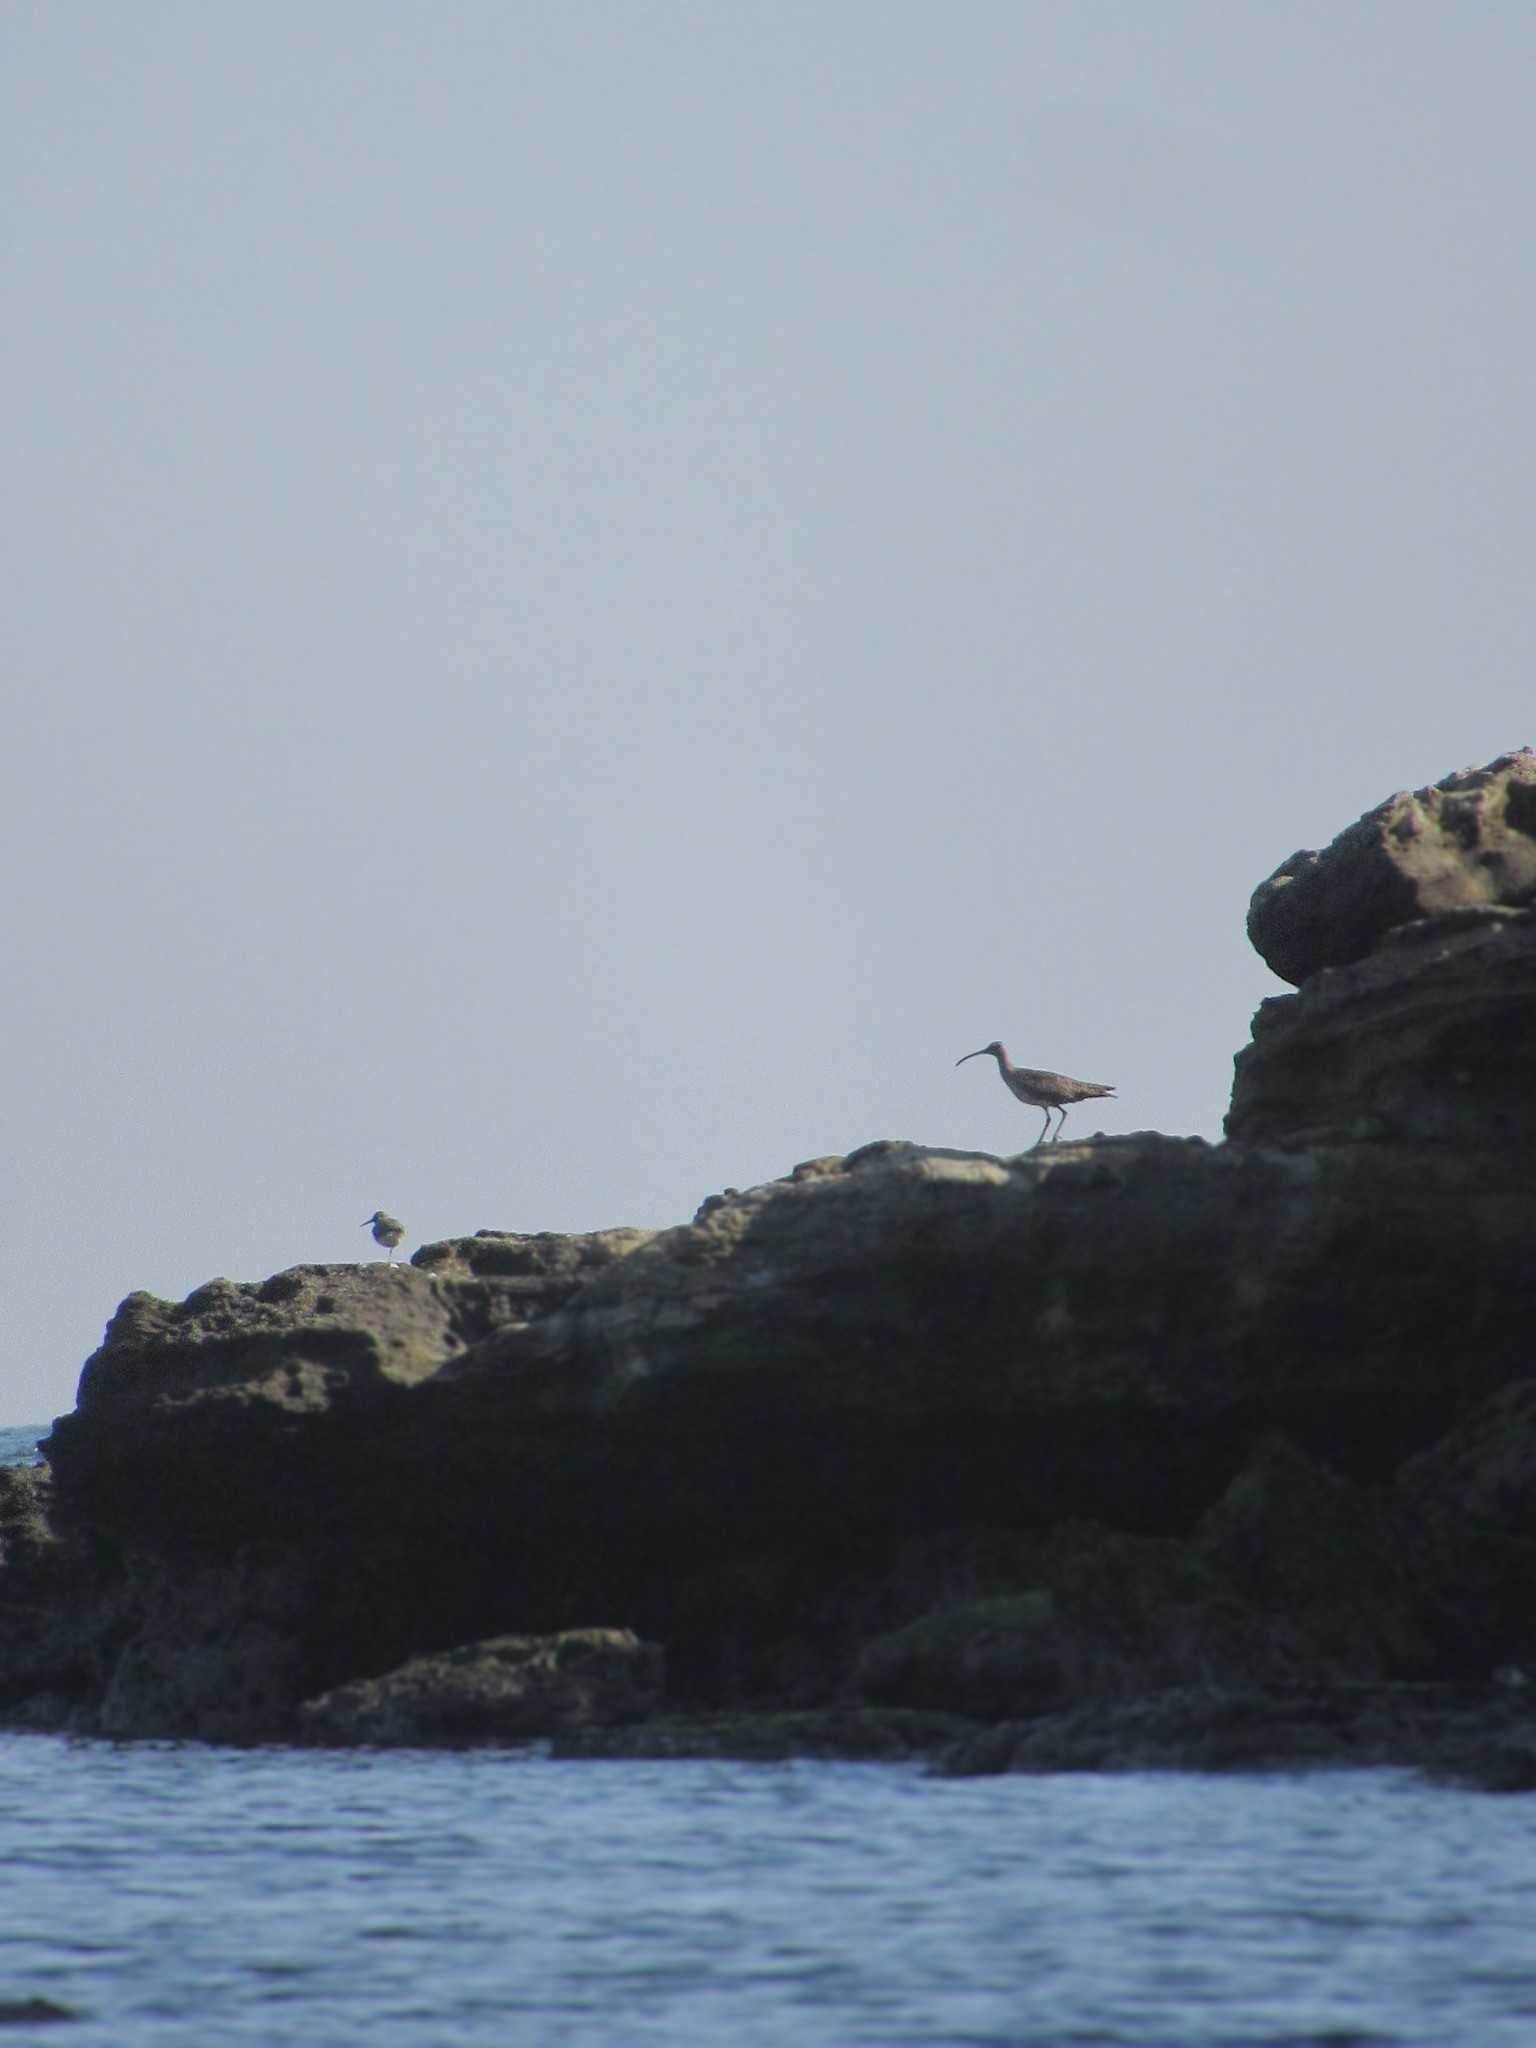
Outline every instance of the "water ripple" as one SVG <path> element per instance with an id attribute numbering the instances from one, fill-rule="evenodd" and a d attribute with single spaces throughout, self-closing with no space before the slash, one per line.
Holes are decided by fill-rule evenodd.
<path id="1" fill-rule="evenodd" d="M 1529 1801 L 1454 1793 L 1393 1773 L 1205 1779 L 1167 1775 L 939 1781 L 889 1765 L 561 1762 L 521 1755 L 220 1750 L 170 1744 L 116 1745 L 0 1735 L 0 1998 L 47 1997 L 85 2016 L 69 2041 L 132 2048 L 296 2040 L 339 2048 L 723 2041 L 764 2048 L 829 2044 L 1236 2048 L 1528 2044 L 1536 2015 L 1536 1872 L 1528 1855 Z"/>

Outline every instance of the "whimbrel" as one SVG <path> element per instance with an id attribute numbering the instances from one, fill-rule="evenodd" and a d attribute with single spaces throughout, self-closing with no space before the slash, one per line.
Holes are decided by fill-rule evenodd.
<path id="1" fill-rule="evenodd" d="M 394 1248 L 398 1246 L 404 1234 L 404 1227 L 400 1221 L 381 1209 L 377 1209 L 360 1227 L 371 1227 L 374 1240 L 387 1249 L 391 1263 Z"/>
<path id="2" fill-rule="evenodd" d="M 1014 1096 L 1025 1104 L 1043 1109 L 1045 1113 L 1042 1131 L 1035 1144 L 1042 1142 L 1050 1126 L 1052 1110 L 1059 1112 L 1059 1120 L 1051 1141 L 1059 1136 L 1068 1106 L 1087 1099 L 1112 1096 L 1117 1092 L 1113 1086 L 1078 1080 L 1059 1073 L 1014 1067 L 1003 1043 L 994 1041 L 977 1051 L 962 1057 L 956 1064 L 987 1054 L 995 1056 L 1002 1079 Z"/>

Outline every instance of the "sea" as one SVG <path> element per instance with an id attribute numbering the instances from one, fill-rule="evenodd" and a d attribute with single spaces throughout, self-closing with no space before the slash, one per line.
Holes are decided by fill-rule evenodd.
<path id="1" fill-rule="evenodd" d="M 819 2044 L 988 2044 L 988 2048 L 1298 2048 L 1527 2047 L 1536 2039 L 1536 1796 L 1456 1792 L 1400 1771 L 1090 1775 L 947 1780 L 910 1764 L 559 1761 L 539 1751 L 323 1751 L 94 1740 L 0 1731 L 0 2012 L 39 1999 L 71 2018 L 4 2026 L 7 2041 L 126 2048 L 292 2043 L 400 2048 L 663 2043 L 819 2048 Z"/>

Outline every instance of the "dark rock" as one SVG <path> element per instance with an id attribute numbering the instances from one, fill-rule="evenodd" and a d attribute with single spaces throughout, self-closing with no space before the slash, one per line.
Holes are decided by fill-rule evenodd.
<path id="1" fill-rule="evenodd" d="M 1139 1770 L 1252 1771 L 1278 1768 L 1406 1765 L 1464 1785 L 1499 1791 L 1522 1789 L 1536 1747 L 1536 1718 L 1495 1690 L 1430 1684 L 1365 1685 L 1301 1683 L 1285 1687 L 1196 1686 L 1095 1702 L 1026 1722 L 999 1723 L 964 1736 L 946 1751 L 942 1768 L 952 1776 Z"/>
<path id="2" fill-rule="evenodd" d="M 663 1686 L 662 1651 L 626 1630 L 585 1629 L 547 1637 L 506 1636 L 419 1658 L 381 1677 L 347 1683 L 303 1704 L 300 1713 L 300 1733 L 314 1742 L 392 1746 L 517 1742 L 591 1726 L 616 1727 L 645 1718 L 659 1704 Z"/>
<path id="3" fill-rule="evenodd" d="M 45 1998 L 32 1997 L 24 2000 L 0 1999 L 0 2025 L 13 2026 L 43 2024 L 72 2021 L 81 2016 L 76 2013 Z"/>
<path id="4" fill-rule="evenodd" d="M 1402 1467 L 1389 1497 L 1403 1555 L 1409 1562 L 1425 1625 L 1432 1633 L 1444 1666 L 1483 1673 L 1498 1666 L 1521 1682 L 1536 1681 L 1536 1380 L 1521 1378 L 1470 1410 L 1458 1425 Z"/>
<path id="5" fill-rule="evenodd" d="M 1485 908 L 1450 913 L 1399 927 L 1367 960 L 1316 974 L 1298 993 L 1265 1000 L 1254 1020 L 1252 1043 L 1237 1055 L 1227 1135 L 1240 1142 L 1294 1147 L 1352 1143 L 1452 1145 L 1509 1159 L 1536 1138 L 1536 912 Z"/>
<path id="6" fill-rule="evenodd" d="M 1523 907 L 1536 899 L 1536 754 L 1527 746 L 1478 769 L 1465 769 L 1428 788 L 1392 795 L 1340 834 L 1324 852 L 1298 851 L 1253 893 L 1248 916 L 1249 939 L 1276 975 L 1298 985 L 1317 972 L 1363 959 L 1394 926 L 1469 906 Z"/>
<path id="7" fill-rule="evenodd" d="M 1480 1739 L 1467 1739 L 1445 1756 L 1424 1760 L 1420 1766 L 1436 1778 L 1447 1779 L 1463 1787 L 1498 1793 L 1528 1793 L 1536 1790 L 1536 1715 L 1524 1727 L 1512 1730 L 1495 1730 Z"/>
<path id="8" fill-rule="evenodd" d="M 0 1567 L 18 1575 L 36 1571 L 59 1553 L 60 1541 L 50 1519 L 52 1476 L 45 1466 L 0 1466 Z M 13 1587 L 19 1580 L 7 1577 L 6 1584 Z"/>
<path id="9" fill-rule="evenodd" d="M 44 1467 L 0 1467 L 0 1719 L 31 1728 L 58 1730 L 90 1727 L 117 1650 L 119 1633 L 111 1578 L 86 1544 L 60 1534 L 52 1518 L 52 1476 Z"/>
<path id="10" fill-rule="evenodd" d="M 1361 1487 L 1300 1451 L 1287 1437 L 1276 1436 L 1259 1441 L 1248 1464 L 1196 1531 L 1193 1549 L 1219 1589 L 1216 1608 L 1248 1617 L 1257 1637 L 1238 1658 L 1225 1660 L 1230 1680 L 1293 1682 L 1301 1674 L 1336 1682 L 1400 1678 L 1433 1670 L 1437 1652 L 1422 1618 L 1420 1592 L 1411 1579 L 1395 1520 L 1379 1489 Z M 1207 1656 L 1207 1676 L 1216 1661 Z"/>
<path id="11" fill-rule="evenodd" d="M 234 1743 L 279 1738 L 291 1729 L 293 1706 L 307 1679 L 300 1605 L 307 1578 L 296 1560 L 277 1545 L 263 1551 L 252 1546 L 228 1561 L 169 1563 L 149 1555 L 135 1556 L 124 1570 L 117 1594 L 118 1641 L 92 1730 L 107 1736 L 132 1735 L 151 1728 L 159 1734 Z"/>
<path id="12" fill-rule="evenodd" d="M 1434 1669 L 1435 1654 L 1400 1556 L 1395 1522 L 1376 1490 L 1360 1488 L 1277 1436 L 1259 1440 L 1248 1462 L 1188 1538 L 1154 1537 L 1077 1521 L 1013 1541 L 1012 1576 L 1033 1590 L 939 1605 L 892 1632 L 867 1631 L 851 1682 L 866 1699 L 995 1721 L 1043 1716 L 1072 1703 L 1153 1689 L 1170 1696 L 1202 1697 L 1212 1689 L 1294 1688 L 1299 1678 L 1357 1685 Z M 933 1579 L 909 1543 L 886 1584 L 922 1587 Z M 864 1612 L 879 1612 L 878 1580 Z M 1007 1539 L 997 1531 L 991 1541 L 999 1558 Z M 953 1535 L 938 1542 L 953 1555 Z"/>
<path id="13" fill-rule="evenodd" d="M 1046 1591 L 1031 1591 L 944 1610 L 865 1644 L 852 1677 L 857 1691 L 871 1703 L 936 1709 L 986 1719 L 1029 1711 L 1031 1706 L 1059 1700 L 1064 1688 L 1063 1662 L 1052 1597 Z"/>

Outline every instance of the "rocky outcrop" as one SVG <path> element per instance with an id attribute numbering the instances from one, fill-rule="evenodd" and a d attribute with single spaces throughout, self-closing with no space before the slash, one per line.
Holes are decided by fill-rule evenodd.
<path id="1" fill-rule="evenodd" d="M 46 1467 L 0 1467 L 0 1717 L 40 1727 L 94 1726 L 99 1703 L 111 1676 L 122 1641 L 113 1571 L 104 1571 L 89 1540 L 63 1537 L 54 1523 L 52 1478 Z"/>
<path id="2" fill-rule="evenodd" d="M 1321 970 L 1362 960 L 1394 927 L 1463 908 L 1492 905 L 1518 909 L 1536 901 L 1536 753 L 1526 746 L 1479 769 L 1465 769 L 1426 789 L 1392 795 L 1340 834 L 1324 852 L 1297 851 L 1253 893 L 1248 916 L 1248 937 L 1278 977 L 1298 985 Z"/>
<path id="3" fill-rule="evenodd" d="M 1226 1134 L 1238 1142 L 1296 1147 L 1341 1144 L 1455 1147 L 1466 1157 L 1513 1161 L 1536 1137 L 1536 911 L 1485 907 L 1454 911 L 1394 928 L 1368 957 L 1351 966 L 1318 971 L 1297 993 L 1267 999 L 1255 1017 L 1252 1042 L 1238 1056 Z"/>
<path id="4" fill-rule="evenodd" d="M 1048 1768 L 1050 1757 L 1203 1759 L 1296 1753 L 1378 1757 L 1440 1722 L 1461 1757 L 1488 1703 L 1490 1781 L 1520 1779 L 1523 1679 L 1536 1674 L 1536 1493 L 1529 1331 L 1536 1310 L 1536 911 L 1483 901 L 1393 924 L 1353 963 L 1322 969 L 1265 1007 L 1239 1060 L 1227 1143 L 1151 1134 L 1046 1146 L 1011 1160 L 889 1140 L 709 1198 L 688 1225 L 579 1238 L 484 1233 L 424 1247 L 410 1267 L 302 1267 L 259 1285 L 212 1282 L 184 1304 L 130 1296 L 47 1445 L 51 1471 L 0 1490 L 0 1710 L 31 1724 L 234 1739 L 522 1740 L 544 1732 L 576 1754 L 952 1751 L 966 1768 Z M 1524 832 L 1525 756 L 1457 779 L 1438 805 L 1442 855 L 1459 785 L 1480 831 L 1466 837 L 1468 866 L 1486 875 L 1493 829 Z M 667 1657 L 644 1681 L 615 1677 L 617 1709 L 571 1689 L 567 1650 L 598 1624 Z"/>
<path id="5" fill-rule="evenodd" d="M 545 1637 L 505 1636 L 416 1659 L 382 1677 L 345 1684 L 301 1705 L 298 1724 L 305 1739 L 321 1743 L 396 1746 L 517 1742 L 592 1726 L 611 1727 L 646 1719 L 662 1697 L 662 1652 L 626 1630 L 586 1629 Z"/>
<path id="6" fill-rule="evenodd" d="M 246 1289 L 219 1282 L 217 1322 L 205 1315 L 208 1288 L 177 1309 L 132 1296 L 83 1376 L 80 1403 L 48 1440 L 60 1515 L 186 1552 L 310 1534 L 335 1523 L 453 1526 L 451 1492 L 469 1501 L 475 1529 L 582 1528 L 584 1551 L 600 1549 L 611 1512 L 666 1539 L 777 1535 L 815 1523 L 940 1526 L 991 1519 L 1041 1528 L 1076 1513 L 1159 1532 L 1187 1528 L 1231 1479 L 1256 1430 L 1278 1426 L 1327 1444 L 1368 1477 L 1520 1369 L 1527 1337 L 1513 1310 L 1536 1302 L 1522 1159 L 1427 1149 L 1406 1185 L 1401 1158 L 1363 1146 L 1297 1154 L 1144 1136 L 1046 1148 L 1007 1162 L 891 1143 L 753 1191 L 607 1266 L 562 1309 L 531 1323 L 497 1323 L 497 1279 L 460 1283 L 450 1311 L 434 1274 L 396 1268 L 340 1269 L 352 1310 L 311 1317 L 308 1302 L 340 1300 L 318 1268 Z M 1420 1331 L 1451 1288 L 1469 1343 L 1417 1364 Z M 400 1485 L 399 1455 L 437 1482 L 413 1492 Z M 410 1341 L 386 1345 L 377 1333 L 397 1311 Z M 313 1469 L 325 1486 L 295 1487 L 293 1474 Z M 468 1345 L 457 1332 L 476 1322 L 490 1333 Z M 274 1287 L 294 1313 L 274 1315 Z"/>
<path id="7" fill-rule="evenodd" d="M 667 1647 L 675 1704 L 817 1707 L 841 1696 L 961 1715 L 1222 1673 L 1237 1680 L 1322 1668 L 1360 1680 L 1436 1668 L 1437 1645 L 1400 1586 L 1379 1498 L 1396 1472 L 1524 1370 L 1536 1282 L 1522 1169 L 1484 1153 L 1428 1152 L 1411 1180 L 1389 1147 L 1340 1147 L 1302 1154 L 1146 1137 L 1044 1150 L 1007 1163 L 890 1144 L 744 1194 L 604 1265 L 559 1308 L 527 1323 L 505 1314 L 501 1274 L 444 1282 L 439 1269 L 285 1276 L 283 1286 L 205 1289 L 177 1309 L 130 1300 L 51 1441 L 56 1528 L 102 1557 L 96 1662 L 111 1667 L 94 1709 L 102 1728 L 247 1737 L 291 1732 L 302 1701 L 469 1641 L 579 1628 L 604 1615 Z M 1051 1624 L 1017 1625 L 1044 1598 Z M 380 1338 L 398 1304 L 401 1340 Z"/>

